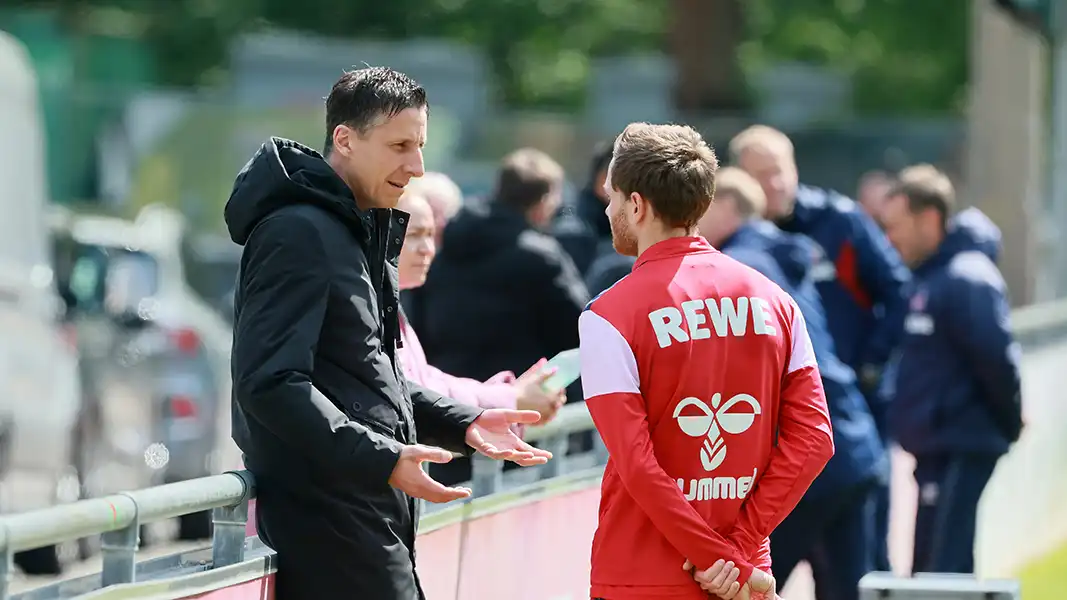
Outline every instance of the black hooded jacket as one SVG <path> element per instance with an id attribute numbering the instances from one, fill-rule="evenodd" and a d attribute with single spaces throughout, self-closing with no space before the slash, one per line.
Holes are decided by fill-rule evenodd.
<path id="1" fill-rule="evenodd" d="M 422 597 L 413 569 L 417 513 L 414 500 L 387 484 L 403 445 L 421 442 L 464 453 L 466 430 L 480 412 L 405 381 L 395 357 L 399 334 L 396 260 L 403 242 L 408 215 L 385 209 L 360 211 L 350 190 L 316 151 L 291 141 L 275 138 L 266 142 L 238 175 L 224 214 L 232 240 L 244 247 L 235 297 L 235 326 L 232 358 L 233 398 L 233 436 L 257 482 L 259 535 L 279 553 L 278 598 L 372 598 L 409 600 Z"/>
<path id="2" fill-rule="evenodd" d="M 434 262 L 425 285 L 427 304 L 418 331 L 429 362 L 449 374 L 485 380 L 502 371 L 523 372 L 539 359 L 578 346 L 577 320 L 589 297 L 584 285 L 573 263 L 554 238 L 533 228 L 518 211 L 494 202 L 466 206 L 446 228 L 441 252 Z"/>

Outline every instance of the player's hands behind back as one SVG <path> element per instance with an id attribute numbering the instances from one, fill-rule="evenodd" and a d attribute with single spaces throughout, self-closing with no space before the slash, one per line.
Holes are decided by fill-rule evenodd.
<path id="1" fill-rule="evenodd" d="M 758 569 L 754 569 L 748 582 L 742 586 L 737 582 L 740 572 L 733 562 L 721 559 L 704 572 L 696 571 L 691 563 L 687 560 L 683 566 L 684 570 L 691 572 L 696 582 L 701 585 L 702 589 L 723 600 L 773 600 L 779 598 L 776 593 L 776 582 L 772 575 Z"/>

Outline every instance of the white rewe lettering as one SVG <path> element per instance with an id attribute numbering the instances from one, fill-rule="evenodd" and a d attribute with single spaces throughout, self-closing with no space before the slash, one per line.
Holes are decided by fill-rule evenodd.
<path id="1" fill-rule="evenodd" d="M 775 315 L 767 300 L 757 297 L 724 297 L 701 300 L 688 300 L 681 303 L 680 308 L 671 306 L 661 308 L 651 311 L 648 316 L 660 348 L 665 348 L 676 342 L 680 343 L 717 337 L 742 337 L 749 333 L 748 322 L 752 322 L 751 333 L 755 335 L 777 335 L 778 331 L 775 321 Z"/>
<path id="2" fill-rule="evenodd" d="M 725 476 L 690 479 L 688 483 L 688 492 L 686 488 L 686 481 L 681 478 L 676 479 L 677 484 L 688 501 L 703 501 L 719 499 L 744 499 L 752 489 L 758 470 L 754 468 L 751 476 L 739 477 L 729 477 Z"/>
<path id="3" fill-rule="evenodd" d="M 774 326 L 773 313 L 767 301 L 761 298 L 753 297 L 750 302 L 751 306 L 754 332 L 758 335 L 776 335 L 777 331 Z"/>
<path id="4" fill-rule="evenodd" d="M 734 299 L 726 297 L 721 299 L 710 298 L 705 301 L 712 323 L 719 337 L 726 337 L 729 329 L 735 337 L 745 336 L 748 318 L 749 301 L 746 297 L 737 298 L 735 303 Z"/>
<path id="5" fill-rule="evenodd" d="M 657 338 L 657 342 L 661 348 L 665 348 L 673 343 L 672 339 L 679 342 L 686 342 L 690 339 L 688 335 L 681 327 L 682 319 L 681 313 L 677 308 L 671 307 L 666 307 L 649 312 L 649 318 Z"/>

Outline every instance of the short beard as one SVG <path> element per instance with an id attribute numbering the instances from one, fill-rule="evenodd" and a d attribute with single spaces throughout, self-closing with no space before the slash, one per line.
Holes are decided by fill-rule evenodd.
<path id="1" fill-rule="evenodd" d="M 636 238 L 630 230 L 626 222 L 624 217 L 621 212 L 614 214 L 610 220 L 613 248 L 620 254 L 626 256 L 636 257 L 638 253 L 638 243 Z"/>

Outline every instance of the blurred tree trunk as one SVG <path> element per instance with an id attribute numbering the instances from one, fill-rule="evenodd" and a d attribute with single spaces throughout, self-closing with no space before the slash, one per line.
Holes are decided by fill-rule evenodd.
<path id="1" fill-rule="evenodd" d="M 681 113 L 740 112 L 749 108 L 749 98 L 738 60 L 738 47 L 744 35 L 742 0 L 671 0 L 671 24 L 668 43 L 676 64 L 678 79 L 674 92 L 675 106 Z"/>

